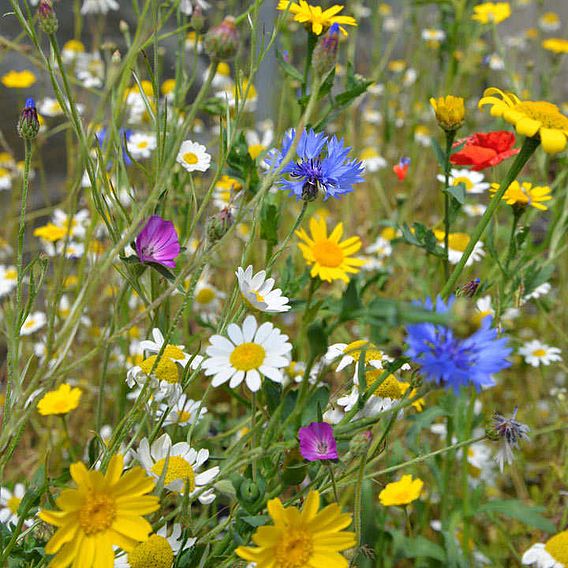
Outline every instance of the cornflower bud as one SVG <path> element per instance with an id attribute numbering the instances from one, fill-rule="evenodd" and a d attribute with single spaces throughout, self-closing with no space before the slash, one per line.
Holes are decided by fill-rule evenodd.
<path id="1" fill-rule="evenodd" d="M 465 114 L 464 98 L 449 95 L 445 97 L 433 98 L 430 99 L 430 103 L 434 110 L 436 115 L 436 118 L 440 127 L 447 132 L 458 130 L 463 125 Z"/>
<path id="2" fill-rule="evenodd" d="M 210 57 L 215 58 L 222 61 L 231 59 L 237 52 L 239 45 L 239 34 L 233 17 L 228 16 L 218 25 L 210 29 L 206 34 L 204 40 L 205 50 Z"/>
<path id="3" fill-rule="evenodd" d="M 457 292 L 457 296 L 473 297 L 475 295 L 480 284 L 480 278 L 476 278 L 463 285 Z"/>
<path id="4" fill-rule="evenodd" d="M 339 40 L 339 27 L 337 23 L 334 23 L 329 29 L 325 36 L 320 39 L 315 48 L 313 54 L 313 65 L 317 74 L 323 77 L 329 73 L 334 68 L 336 63 Z"/>
<path id="5" fill-rule="evenodd" d="M 39 131 L 40 126 L 37 113 L 35 102 L 33 98 L 28 98 L 25 104 L 25 106 L 21 114 L 17 127 L 18 133 L 20 137 L 27 140 L 31 140 L 35 139 Z"/>
<path id="6" fill-rule="evenodd" d="M 41 29 L 47 34 L 51 35 L 57 32 L 59 25 L 57 17 L 53 8 L 52 1 L 50 0 L 40 0 L 37 13 Z"/>

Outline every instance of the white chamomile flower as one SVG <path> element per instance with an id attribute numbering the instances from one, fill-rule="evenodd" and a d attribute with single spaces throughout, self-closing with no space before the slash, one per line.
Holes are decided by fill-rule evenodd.
<path id="1" fill-rule="evenodd" d="M 206 146 L 190 140 L 185 140 L 181 146 L 177 158 L 177 162 L 189 173 L 196 171 L 205 172 L 210 168 L 211 160 L 211 155 L 206 152 Z"/>
<path id="2" fill-rule="evenodd" d="M 417 125 L 414 131 L 414 139 L 420 146 L 427 147 L 431 146 L 432 140 L 432 135 L 430 130 L 427 126 L 421 125 Z"/>
<path id="3" fill-rule="evenodd" d="M 12 177 L 10 171 L 4 167 L 0 167 L 0 191 L 5 190 L 10 190 L 12 186 Z"/>
<path id="4" fill-rule="evenodd" d="M 86 53 L 80 54 L 76 61 L 75 72 L 78 78 L 82 83 L 85 88 L 97 88 L 102 87 L 105 74 L 105 66 L 100 53 L 95 52 L 93 53 Z"/>
<path id="5" fill-rule="evenodd" d="M 37 108 L 38 112 L 41 116 L 54 117 L 63 115 L 63 110 L 61 106 L 57 100 L 50 97 L 46 97 L 38 102 Z"/>
<path id="6" fill-rule="evenodd" d="M 465 186 L 466 193 L 471 194 L 478 194 L 483 193 L 490 187 L 490 183 L 484 182 L 484 176 L 482 173 L 466 169 L 451 169 L 450 176 L 448 182 L 450 187 L 462 184 Z M 440 182 L 445 183 L 445 177 L 441 174 L 436 177 Z"/>
<path id="7" fill-rule="evenodd" d="M 211 284 L 208 273 L 204 273 L 197 283 L 194 292 L 194 304 L 196 309 L 204 320 L 212 320 L 216 314 L 218 314 L 222 305 L 222 300 L 226 297 L 225 293 L 221 291 Z"/>
<path id="8" fill-rule="evenodd" d="M 202 401 L 195 401 L 182 394 L 176 402 L 171 407 L 164 403 L 161 404 L 157 412 L 158 418 L 161 418 L 165 413 L 166 417 L 163 423 L 164 426 L 173 425 L 185 426 L 199 422 L 209 410 L 202 405 Z"/>
<path id="9" fill-rule="evenodd" d="M 164 487 L 172 491 L 183 493 L 187 484 L 189 491 L 189 497 L 199 493 L 198 498 L 202 504 L 211 504 L 216 498 L 212 488 L 204 490 L 219 473 L 219 467 L 215 467 L 199 472 L 203 464 L 209 459 L 209 451 L 205 449 L 197 451 L 184 442 L 173 444 L 169 435 L 165 433 L 150 445 L 147 438 L 141 440 L 138 450 L 135 454 L 136 459 L 153 478 L 158 479 L 163 475 Z M 167 457 L 168 461 L 167 468 L 164 474 Z"/>
<path id="10" fill-rule="evenodd" d="M 68 230 L 71 237 L 80 239 L 85 237 L 89 221 L 89 210 L 83 209 L 74 214 L 70 221 L 68 216 L 62 209 L 55 209 L 53 213 L 52 220 L 53 224 L 66 230 Z"/>
<path id="11" fill-rule="evenodd" d="M 205 0 L 180 0 L 180 3 L 179 7 L 181 12 L 190 17 L 193 13 L 194 8 L 199 8 L 203 11 L 206 11 L 210 7 L 209 3 Z"/>
<path id="12" fill-rule="evenodd" d="M 490 69 L 499 71 L 505 69 L 505 62 L 498 53 L 494 53 L 487 56 L 484 61 Z"/>
<path id="13" fill-rule="evenodd" d="M 17 270 L 15 266 L 8 266 L 0 265 L 0 298 L 10 293 L 17 285 Z"/>
<path id="14" fill-rule="evenodd" d="M 446 34 L 443 30 L 431 28 L 426 28 L 428 29 L 423 29 L 421 35 L 423 40 L 430 42 L 442 42 L 446 38 Z"/>
<path id="15" fill-rule="evenodd" d="M 369 254 L 374 254 L 381 258 L 389 257 L 392 253 L 392 246 L 390 241 L 386 239 L 381 236 L 379 236 L 374 243 L 369 246 L 364 251 Z"/>
<path id="16" fill-rule="evenodd" d="M 18 514 L 18 510 L 25 493 L 25 488 L 23 484 L 17 483 L 12 491 L 4 487 L 0 487 L 0 522 L 6 525 L 10 524 L 17 525 L 19 520 Z M 28 519 L 24 521 L 24 526 L 31 526 L 34 522 L 30 519 Z"/>
<path id="17" fill-rule="evenodd" d="M 532 299 L 537 299 L 548 294 L 552 288 L 551 283 L 545 282 L 538 286 L 531 292 L 523 297 L 523 303 Z"/>
<path id="18" fill-rule="evenodd" d="M 266 322 L 259 326 L 254 316 L 248 315 L 241 327 L 232 322 L 227 329 L 228 338 L 220 335 L 215 335 L 211 337 L 209 346 L 206 351 L 209 358 L 203 362 L 203 368 L 207 376 L 213 376 L 212 386 L 217 387 L 229 381 L 229 388 L 237 388 L 244 380 L 251 392 L 257 392 L 261 385 L 261 375 L 277 383 L 283 383 L 283 369 L 288 366 L 289 362 L 287 355 L 293 347 L 288 341 L 288 337 L 270 323 Z"/>
<path id="19" fill-rule="evenodd" d="M 480 216 L 484 214 L 486 210 L 486 206 L 482 204 L 466 204 L 462 207 L 464 211 L 468 217 L 475 217 Z"/>
<path id="20" fill-rule="evenodd" d="M 559 348 L 549 346 L 537 340 L 533 340 L 528 342 L 519 349 L 519 354 L 523 356 L 526 363 L 534 367 L 547 366 L 554 362 L 562 361 L 561 352 Z"/>
<path id="21" fill-rule="evenodd" d="M 543 31 L 548 32 L 552 32 L 560 30 L 562 26 L 560 16 L 555 12 L 547 11 L 540 17 L 538 22 L 539 26 Z"/>
<path id="22" fill-rule="evenodd" d="M 282 291 L 279 288 L 273 289 L 275 282 L 274 278 L 266 278 L 266 272 L 263 270 L 253 275 L 253 266 L 249 265 L 244 271 L 242 267 L 238 267 L 236 274 L 240 291 L 245 301 L 253 308 L 263 312 L 272 313 L 287 312 L 292 307 L 288 305 L 289 299 L 282 295 Z"/>
<path id="23" fill-rule="evenodd" d="M 245 137 L 247 144 L 248 152 L 252 159 L 255 160 L 270 147 L 274 137 L 272 122 L 259 125 L 259 131 L 253 130 L 246 130 Z"/>
<path id="24" fill-rule="evenodd" d="M 452 264 L 457 264 L 461 259 L 465 250 L 469 243 L 471 237 L 466 233 L 450 233 L 448 239 L 448 244 L 449 248 L 448 253 L 449 262 Z M 475 245 L 473 250 L 466 263 L 466 266 L 470 266 L 474 263 L 482 259 L 485 254 L 483 241 L 478 241 Z M 440 244 L 440 246 L 444 246 L 445 238 L 445 232 L 440 230 L 435 230 L 434 233 Z"/>
<path id="25" fill-rule="evenodd" d="M 369 172 L 375 172 L 386 167 L 387 163 L 386 159 L 381 156 L 376 148 L 372 146 L 368 146 L 363 149 L 360 154 L 359 157 L 365 167 L 365 170 Z"/>
<path id="26" fill-rule="evenodd" d="M 568 529 L 556 534 L 545 543 L 536 543 L 529 548 L 524 554 L 522 558 L 522 564 L 539 568 L 566 568 L 568 565 Z"/>
<path id="27" fill-rule="evenodd" d="M 42 312 L 37 311 L 29 314 L 25 320 L 20 331 L 20 335 L 26 336 L 34 333 L 44 327 L 47 321 L 46 315 Z"/>
<path id="28" fill-rule="evenodd" d="M 384 359 L 384 354 L 370 343 L 366 340 L 357 340 L 349 344 L 339 343 L 329 346 L 324 358 L 328 364 L 342 357 L 336 369 L 337 373 L 353 363 L 357 364 L 362 351 L 365 347 L 365 364 L 378 369 L 382 369 L 382 363 Z"/>
<path id="29" fill-rule="evenodd" d="M 81 14 L 107 14 L 109 10 L 119 10 L 119 4 L 117 0 L 84 0 L 81 10 Z"/>
<path id="30" fill-rule="evenodd" d="M 142 159 L 150 157 L 157 144 L 155 135 L 139 132 L 135 132 L 130 137 L 127 142 L 128 151 L 134 159 Z"/>
<path id="31" fill-rule="evenodd" d="M 172 526 L 170 533 L 168 526 L 165 525 L 155 533 L 150 535 L 147 540 L 136 544 L 129 552 L 118 556 L 115 560 L 114 564 L 114 568 L 137 568 L 143 566 L 150 566 L 154 567 L 163 566 L 171 566 L 174 558 L 193 547 L 197 539 L 193 538 L 182 537 L 183 530 L 181 525 L 177 523 Z"/>

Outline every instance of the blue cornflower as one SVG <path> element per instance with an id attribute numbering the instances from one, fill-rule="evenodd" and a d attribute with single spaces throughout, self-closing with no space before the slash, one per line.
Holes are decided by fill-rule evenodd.
<path id="1" fill-rule="evenodd" d="M 122 154 L 125 165 L 128 166 L 132 164 L 132 161 L 129 156 L 126 150 L 126 144 L 130 138 L 132 134 L 132 130 L 123 128 L 119 128 L 119 133 L 122 149 Z M 106 126 L 104 127 L 96 133 L 96 138 L 102 150 L 108 134 Z M 110 168 L 112 164 L 112 160 L 107 167 Z"/>
<path id="2" fill-rule="evenodd" d="M 295 195 L 299 199 L 310 201 L 314 200 L 320 190 L 324 193 L 324 201 L 331 197 L 338 197 L 345 193 L 353 192 L 353 185 L 364 181 L 362 174 L 365 168 L 360 161 L 347 159 L 351 148 L 344 146 L 343 139 L 339 140 L 334 136 L 330 139 L 322 132 L 317 133 L 312 130 L 302 132 L 296 151 L 298 159 L 287 164 L 282 171 L 289 179 L 283 178 L 279 183 L 281 189 L 290 191 L 290 195 Z M 274 150 L 267 159 L 267 163 L 274 168 L 278 167 L 295 139 L 296 133 L 293 128 L 285 136 L 281 150 Z"/>
<path id="3" fill-rule="evenodd" d="M 407 325 L 407 340 L 408 348 L 405 354 L 421 367 L 422 373 L 427 380 L 443 386 L 450 386 L 457 392 L 461 386 L 473 385 L 478 391 L 482 388 L 496 385 L 492 375 L 512 365 L 506 358 L 512 351 L 507 345 L 507 339 L 498 337 L 497 331 L 492 325 L 492 316 L 486 316 L 482 321 L 479 329 L 467 338 L 457 337 L 451 329 L 445 326 L 426 323 Z M 442 313 L 447 312 L 455 300 L 452 296 L 447 305 L 438 297 L 434 308 L 429 298 L 422 305 L 427 309 Z"/>

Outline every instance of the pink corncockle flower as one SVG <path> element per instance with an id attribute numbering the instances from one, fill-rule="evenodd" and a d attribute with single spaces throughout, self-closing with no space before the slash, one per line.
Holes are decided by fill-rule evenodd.
<path id="1" fill-rule="evenodd" d="M 312 422 L 310 425 L 300 428 L 298 435 L 300 440 L 300 453 L 307 461 L 330 460 L 338 460 L 337 445 L 333 433 L 333 429 L 331 425 L 327 423 L 322 423 Z"/>
<path id="2" fill-rule="evenodd" d="M 178 255 L 180 251 L 180 245 L 176 231 L 172 222 L 165 220 L 158 216 L 151 216 L 137 237 L 135 242 L 137 255 L 141 262 L 147 262 L 156 263 L 169 268 L 175 268 L 175 259 Z"/>

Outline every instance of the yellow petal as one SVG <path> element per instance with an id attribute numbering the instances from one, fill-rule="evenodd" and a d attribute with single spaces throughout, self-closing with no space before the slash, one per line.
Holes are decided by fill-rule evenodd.
<path id="1" fill-rule="evenodd" d="M 550 154 L 562 152 L 565 148 L 567 143 L 567 136 L 561 131 L 556 129 L 540 128 L 540 135 L 542 146 L 545 152 Z"/>

